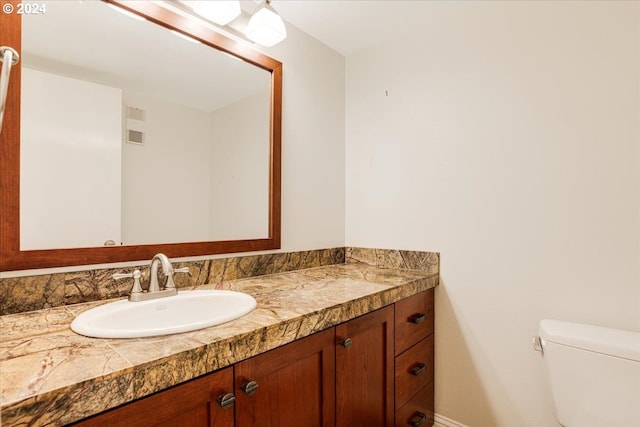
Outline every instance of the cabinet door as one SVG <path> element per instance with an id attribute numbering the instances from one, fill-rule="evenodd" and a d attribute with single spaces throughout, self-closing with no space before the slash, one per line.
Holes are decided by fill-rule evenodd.
<path id="1" fill-rule="evenodd" d="M 393 305 L 384 308 L 352 320 L 336 327 L 336 340 L 338 344 L 336 348 L 336 413 L 338 427 L 369 426 L 391 426 L 394 422 L 394 311 Z"/>
<path id="2" fill-rule="evenodd" d="M 233 388 L 233 368 L 229 367 L 222 370 L 185 383 L 153 395 L 108 411 L 82 421 L 74 425 L 86 427 L 91 426 L 157 427 L 233 427 L 234 423 L 233 405 L 225 409 L 216 401 L 219 397 L 232 392 Z"/>
<path id="3" fill-rule="evenodd" d="M 299 340 L 236 364 L 235 368 L 236 406 L 236 427 L 258 426 L 263 427 L 335 427 L 335 365 L 334 342 L 335 332 L 333 328 Z"/>

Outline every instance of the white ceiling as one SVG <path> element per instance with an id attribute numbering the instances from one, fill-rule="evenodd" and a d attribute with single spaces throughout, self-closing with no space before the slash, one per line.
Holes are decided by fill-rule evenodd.
<path id="1" fill-rule="evenodd" d="M 287 21 L 345 56 L 355 53 L 360 50 L 386 41 L 395 37 L 412 33 L 428 24 L 431 13 L 439 2 L 424 0 L 273 0 L 271 4 L 280 14 Z"/>

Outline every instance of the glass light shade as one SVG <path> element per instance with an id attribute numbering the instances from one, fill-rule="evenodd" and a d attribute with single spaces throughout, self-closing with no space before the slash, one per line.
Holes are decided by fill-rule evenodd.
<path id="1" fill-rule="evenodd" d="M 252 16 L 246 28 L 245 35 L 248 39 L 263 46 L 270 47 L 280 42 L 285 39 L 287 35 L 285 26 L 283 21 L 274 9 L 265 1 Z"/>
<path id="2" fill-rule="evenodd" d="M 228 1 L 224 0 L 217 0 L 213 1 L 209 0 L 210 1 L 195 1 L 193 8 L 194 12 L 203 17 L 219 25 L 225 25 L 231 22 L 241 14 L 241 8 L 239 0 Z"/>

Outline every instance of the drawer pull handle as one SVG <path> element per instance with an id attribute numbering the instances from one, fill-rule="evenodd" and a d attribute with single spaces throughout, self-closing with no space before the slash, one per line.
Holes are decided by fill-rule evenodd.
<path id="1" fill-rule="evenodd" d="M 258 383 L 255 381 L 248 381 L 250 382 L 243 383 L 241 387 L 242 391 L 249 396 L 253 396 L 256 392 L 258 388 Z"/>
<path id="2" fill-rule="evenodd" d="M 421 412 L 417 412 L 409 421 L 409 425 L 413 427 L 417 427 L 421 425 L 426 419 L 426 414 L 425 414 Z"/>
<path id="3" fill-rule="evenodd" d="M 235 400 L 235 396 L 231 393 L 225 393 L 227 394 L 220 395 L 217 399 L 217 401 L 222 408 L 227 409 L 234 405 Z"/>
<path id="4" fill-rule="evenodd" d="M 419 324 L 425 321 L 426 319 L 426 314 L 424 313 L 419 313 L 414 315 L 410 318 L 410 322 L 414 323 L 415 324 Z"/>
<path id="5" fill-rule="evenodd" d="M 418 365 L 411 370 L 411 374 L 415 376 L 418 376 L 422 374 L 426 371 L 426 365 L 423 363 L 419 363 Z"/>
<path id="6" fill-rule="evenodd" d="M 352 344 L 352 340 L 349 338 L 347 338 L 343 340 L 339 343 L 346 349 L 348 349 Z"/>

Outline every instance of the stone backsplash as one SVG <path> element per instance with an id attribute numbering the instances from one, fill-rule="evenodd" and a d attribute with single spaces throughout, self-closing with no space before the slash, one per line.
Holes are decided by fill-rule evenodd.
<path id="1" fill-rule="evenodd" d="M 345 247 L 294 252 L 255 255 L 173 263 L 175 267 L 189 267 L 189 274 L 175 274 L 174 280 L 178 288 L 188 288 L 205 284 L 220 284 L 225 281 L 337 264 L 361 262 L 380 268 L 395 268 L 424 271 L 432 273 L 439 273 L 439 254 L 431 252 Z M 0 278 L 0 315 L 31 311 L 60 306 L 127 296 L 133 284 L 133 279 L 124 279 L 117 281 L 112 278 L 113 274 L 132 270 L 137 267 L 118 267 L 7 278 Z M 149 262 L 139 267 L 143 274 L 142 283 L 148 282 Z"/>
<path id="2" fill-rule="evenodd" d="M 352 247 L 347 247 L 345 250 L 345 263 L 361 262 L 380 268 L 390 268 L 414 270 L 423 271 L 431 273 L 439 273 L 440 258 L 440 254 L 436 252 L 412 251 L 407 250 L 385 249 L 376 249 Z"/>

